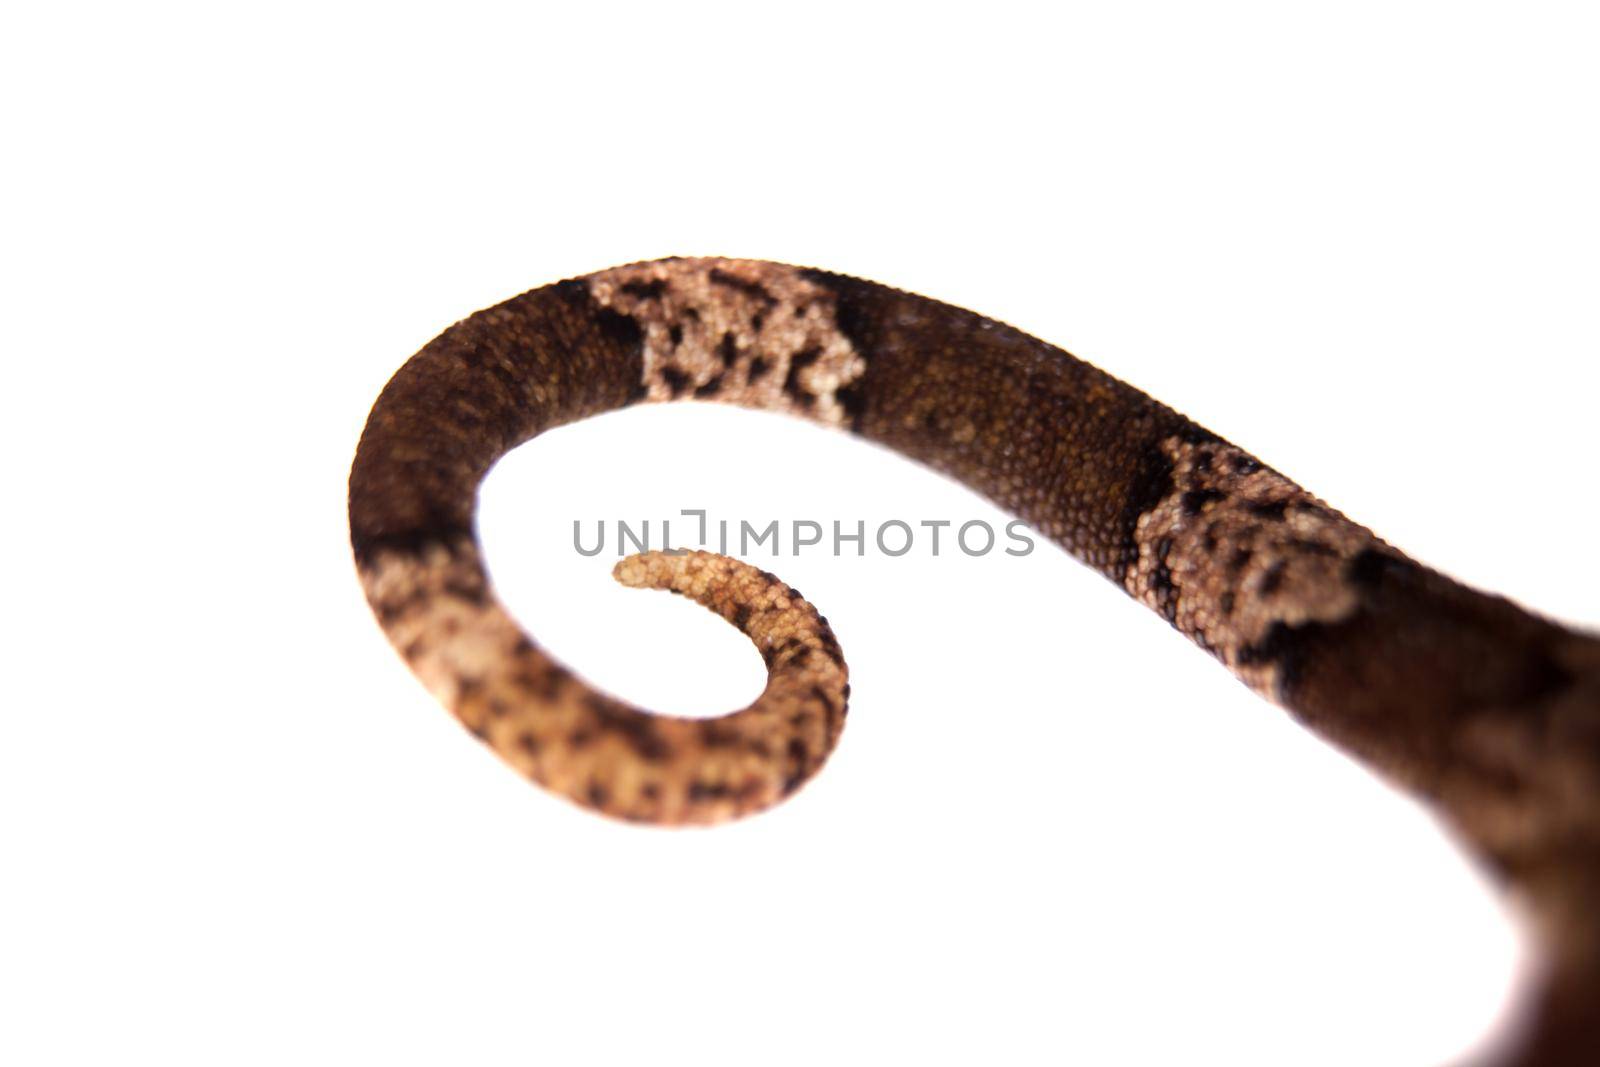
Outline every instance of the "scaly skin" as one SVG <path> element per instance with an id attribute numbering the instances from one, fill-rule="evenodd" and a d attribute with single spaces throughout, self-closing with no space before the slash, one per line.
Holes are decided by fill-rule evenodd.
<path id="1" fill-rule="evenodd" d="M 783 412 L 854 432 L 946 472 L 1007 508 L 1154 609 L 1243 680 L 1316 731 L 1440 807 L 1534 914 L 1548 967 L 1542 997 L 1515 1054 L 1517 1064 L 1591 1063 L 1600 1045 L 1600 641 L 1468 588 L 1413 561 L 1244 452 L 1154 400 L 1056 348 L 974 313 L 858 279 L 757 261 L 675 259 L 616 268 L 529 292 L 454 325 L 404 365 L 376 401 L 349 480 L 352 545 L 368 598 L 389 637 L 436 697 L 512 765 L 562 795 L 612 816 L 655 823 L 708 823 L 759 810 L 789 795 L 823 764 L 842 730 L 848 688 L 843 658 L 824 619 L 773 575 L 706 553 L 634 556 L 617 567 L 625 584 L 672 589 L 709 606 L 754 639 L 769 665 L 768 687 L 748 709 L 708 721 L 657 716 L 602 694 L 565 670 L 522 633 L 490 589 L 473 527 L 477 485 L 500 455 L 547 428 L 636 402 L 699 398 Z"/>

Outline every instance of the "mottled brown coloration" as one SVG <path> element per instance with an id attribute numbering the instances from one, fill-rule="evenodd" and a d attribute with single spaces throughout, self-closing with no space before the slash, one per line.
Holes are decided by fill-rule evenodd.
<path id="1" fill-rule="evenodd" d="M 1359 606 L 1359 589 L 1346 578 L 1351 562 L 1362 553 L 1389 551 L 1370 532 L 1344 518 L 1276 472 L 1236 448 L 1218 443 L 1192 444 L 1171 437 L 1159 446 L 1172 464 L 1168 494 L 1139 517 L 1132 536 L 1138 552 L 1123 581 L 1129 593 L 1167 618 L 1176 628 L 1216 655 L 1248 684 L 1269 698 L 1278 699 L 1283 665 L 1261 651 L 1276 627 L 1300 628 L 1312 623 L 1334 623 L 1349 618 Z"/>
<path id="2" fill-rule="evenodd" d="M 862 361 L 833 321 L 833 295 L 791 268 L 770 264 L 679 260 L 631 265 L 595 274 L 589 284 L 600 306 L 627 315 L 643 327 L 643 376 L 648 399 L 671 400 L 687 395 L 795 414 L 836 426 L 847 418 L 838 394 L 862 375 Z"/>
<path id="3" fill-rule="evenodd" d="M 387 633 L 433 693 L 513 765 L 565 796 L 615 816 L 655 822 L 712 822 L 773 804 L 816 770 L 839 736 L 847 691 L 842 656 L 825 623 L 777 578 L 718 557 L 644 555 L 618 566 L 623 582 L 684 592 L 751 634 L 769 664 L 769 686 L 752 708 L 718 720 L 655 717 L 596 691 L 539 650 L 492 596 L 472 528 L 477 483 L 499 455 L 544 428 L 643 399 L 713 398 L 840 425 L 953 475 L 1020 516 L 1157 611 L 1250 684 L 1319 732 L 1437 804 L 1535 915 L 1551 971 L 1517 1063 L 1587 1063 L 1600 1038 L 1600 643 L 1416 564 L 1258 461 L 1152 399 L 1060 350 L 974 313 L 868 282 L 763 262 L 679 259 L 622 267 L 528 293 L 454 325 L 404 366 L 379 396 L 358 450 L 349 485 L 352 542 L 370 602 Z"/>
<path id="4" fill-rule="evenodd" d="M 488 588 L 476 547 L 471 541 L 432 545 L 420 554 L 379 551 L 362 571 L 367 597 L 392 640 L 425 686 L 475 734 L 521 772 L 565 797 L 622 819 L 655 823 L 708 823 L 747 814 L 784 799 L 819 768 L 838 741 L 847 707 L 847 671 L 832 631 L 812 606 L 771 575 L 729 558 L 702 553 L 634 555 L 620 562 L 613 573 L 626 586 L 671 590 L 709 607 L 751 637 L 769 666 L 765 691 L 748 708 L 714 719 L 659 717 L 591 689 L 530 642 Z"/>

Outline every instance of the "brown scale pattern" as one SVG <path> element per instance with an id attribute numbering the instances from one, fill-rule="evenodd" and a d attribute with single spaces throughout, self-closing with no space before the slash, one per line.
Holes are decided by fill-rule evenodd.
<path id="1" fill-rule="evenodd" d="M 1139 518 L 1133 534 L 1138 553 L 1123 582 L 1128 591 L 1229 666 L 1243 680 L 1268 698 L 1278 698 L 1284 663 L 1263 653 L 1264 644 L 1276 628 L 1340 622 L 1357 610 L 1359 589 L 1344 576 L 1354 560 L 1364 552 L 1391 553 L 1376 537 L 1237 448 L 1218 443 L 1192 444 L 1171 438 L 1161 444 L 1172 464 L 1169 494 Z"/>
<path id="2" fill-rule="evenodd" d="M 669 400 L 687 396 L 800 415 L 831 425 L 843 423 L 846 413 L 837 395 L 862 375 L 862 360 L 834 322 L 832 293 L 789 268 L 758 262 L 692 267 L 679 260 L 630 265 L 595 274 L 588 285 L 600 307 L 626 315 L 642 327 L 642 374 L 646 399 Z"/>
<path id="3" fill-rule="evenodd" d="M 500 455 L 542 429 L 641 400 L 713 399 L 792 414 L 850 430 L 950 474 L 1014 512 L 1131 593 L 1308 726 L 1436 804 L 1536 917 L 1550 973 L 1516 1063 L 1589 1063 L 1600 1034 L 1600 641 L 1473 590 L 1414 562 L 1241 450 L 1111 376 L 1015 329 L 955 307 L 858 279 L 757 261 L 676 259 L 622 267 L 529 292 L 454 325 L 402 367 L 377 399 L 350 475 L 351 538 L 362 580 L 381 625 L 422 680 L 476 734 L 520 770 L 565 796 L 612 816 L 658 823 L 710 822 L 757 810 L 787 796 L 819 768 L 840 735 L 848 690 L 843 659 L 824 619 L 775 577 L 720 557 L 644 555 L 618 565 L 624 583 L 673 590 L 707 605 L 751 636 L 768 660 L 769 685 L 751 708 L 710 721 L 657 717 L 595 690 L 540 650 L 493 597 L 472 527 L 478 481 Z"/>
<path id="4" fill-rule="evenodd" d="M 773 575 L 732 559 L 704 552 L 635 554 L 618 563 L 613 574 L 624 585 L 679 593 L 717 612 L 753 640 L 769 668 L 768 683 L 759 698 L 745 709 L 709 720 L 658 716 L 594 690 L 533 644 L 490 591 L 475 544 L 463 540 L 452 545 L 436 544 L 419 554 L 383 554 L 363 572 L 367 596 L 390 638 L 425 685 L 465 726 L 518 770 L 560 795 L 620 818 L 653 823 L 705 823 L 721 821 L 768 807 L 792 793 L 822 765 L 843 729 L 849 691 L 847 670 L 837 640 L 816 609 Z"/>

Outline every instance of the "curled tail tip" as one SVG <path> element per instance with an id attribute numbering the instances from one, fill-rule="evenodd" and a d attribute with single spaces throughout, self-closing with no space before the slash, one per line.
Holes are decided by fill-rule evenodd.
<path id="1" fill-rule="evenodd" d="M 675 581 L 708 570 L 731 570 L 743 565 L 730 558 L 699 550 L 650 550 L 624 557 L 613 567 L 612 576 L 622 585 L 635 588 L 673 589 Z M 719 562 L 725 566 L 718 567 Z"/>
<path id="2" fill-rule="evenodd" d="M 649 571 L 644 554 L 636 554 L 619 560 L 612 569 L 612 577 L 623 586 L 631 588 L 649 588 Z"/>

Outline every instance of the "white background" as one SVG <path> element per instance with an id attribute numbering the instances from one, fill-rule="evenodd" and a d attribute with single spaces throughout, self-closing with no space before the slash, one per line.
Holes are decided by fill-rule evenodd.
<path id="1" fill-rule="evenodd" d="M 1595 452 L 1599 26 L 1587 5 L 802 5 L 44 5 L 9 15 L 0 43 L 4 106 L 4 693 L 0 743 L 0 1060 L 10 1063 L 716 1063 L 889 1062 L 1426 1064 L 1471 1048 L 1509 1012 L 1526 955 L 1513 914 L 1427 814 L 1292 724 L 1101 579 L 1045 546 L 1028 558 L 766 559 L 832 618 L 854 671 L 852 723 L 824 774 L 780 810 L 715 832 L 652 831 L 607 823 L 527 786 L 472 740 L 410 677 L 369 617 L 347 555 L 343 481 L 368 405 L 402 359 L 455 319 L 525 288 L 622 262 L 674 253 L 755 256 L 852 272 L 971 307 L 1070 348 L 1239 442 L 1427 562 L 1568 619 L 1597 624 Z M 688 602 L 611 587 L 608 562 L 571 552 L 571 519 L 660 517 L 690 506 L 733 518 L 1004 518 L 961 489 L 854 440 L 749 412 L 686 404 L 607 417 L 542 437 L 510 458 L 487 482 L 482 530 L 501 592 L 537 637 L 601 685 L 666 712 L 737 708 L 761 687 L 759 659 L 732 630 Z"/>

